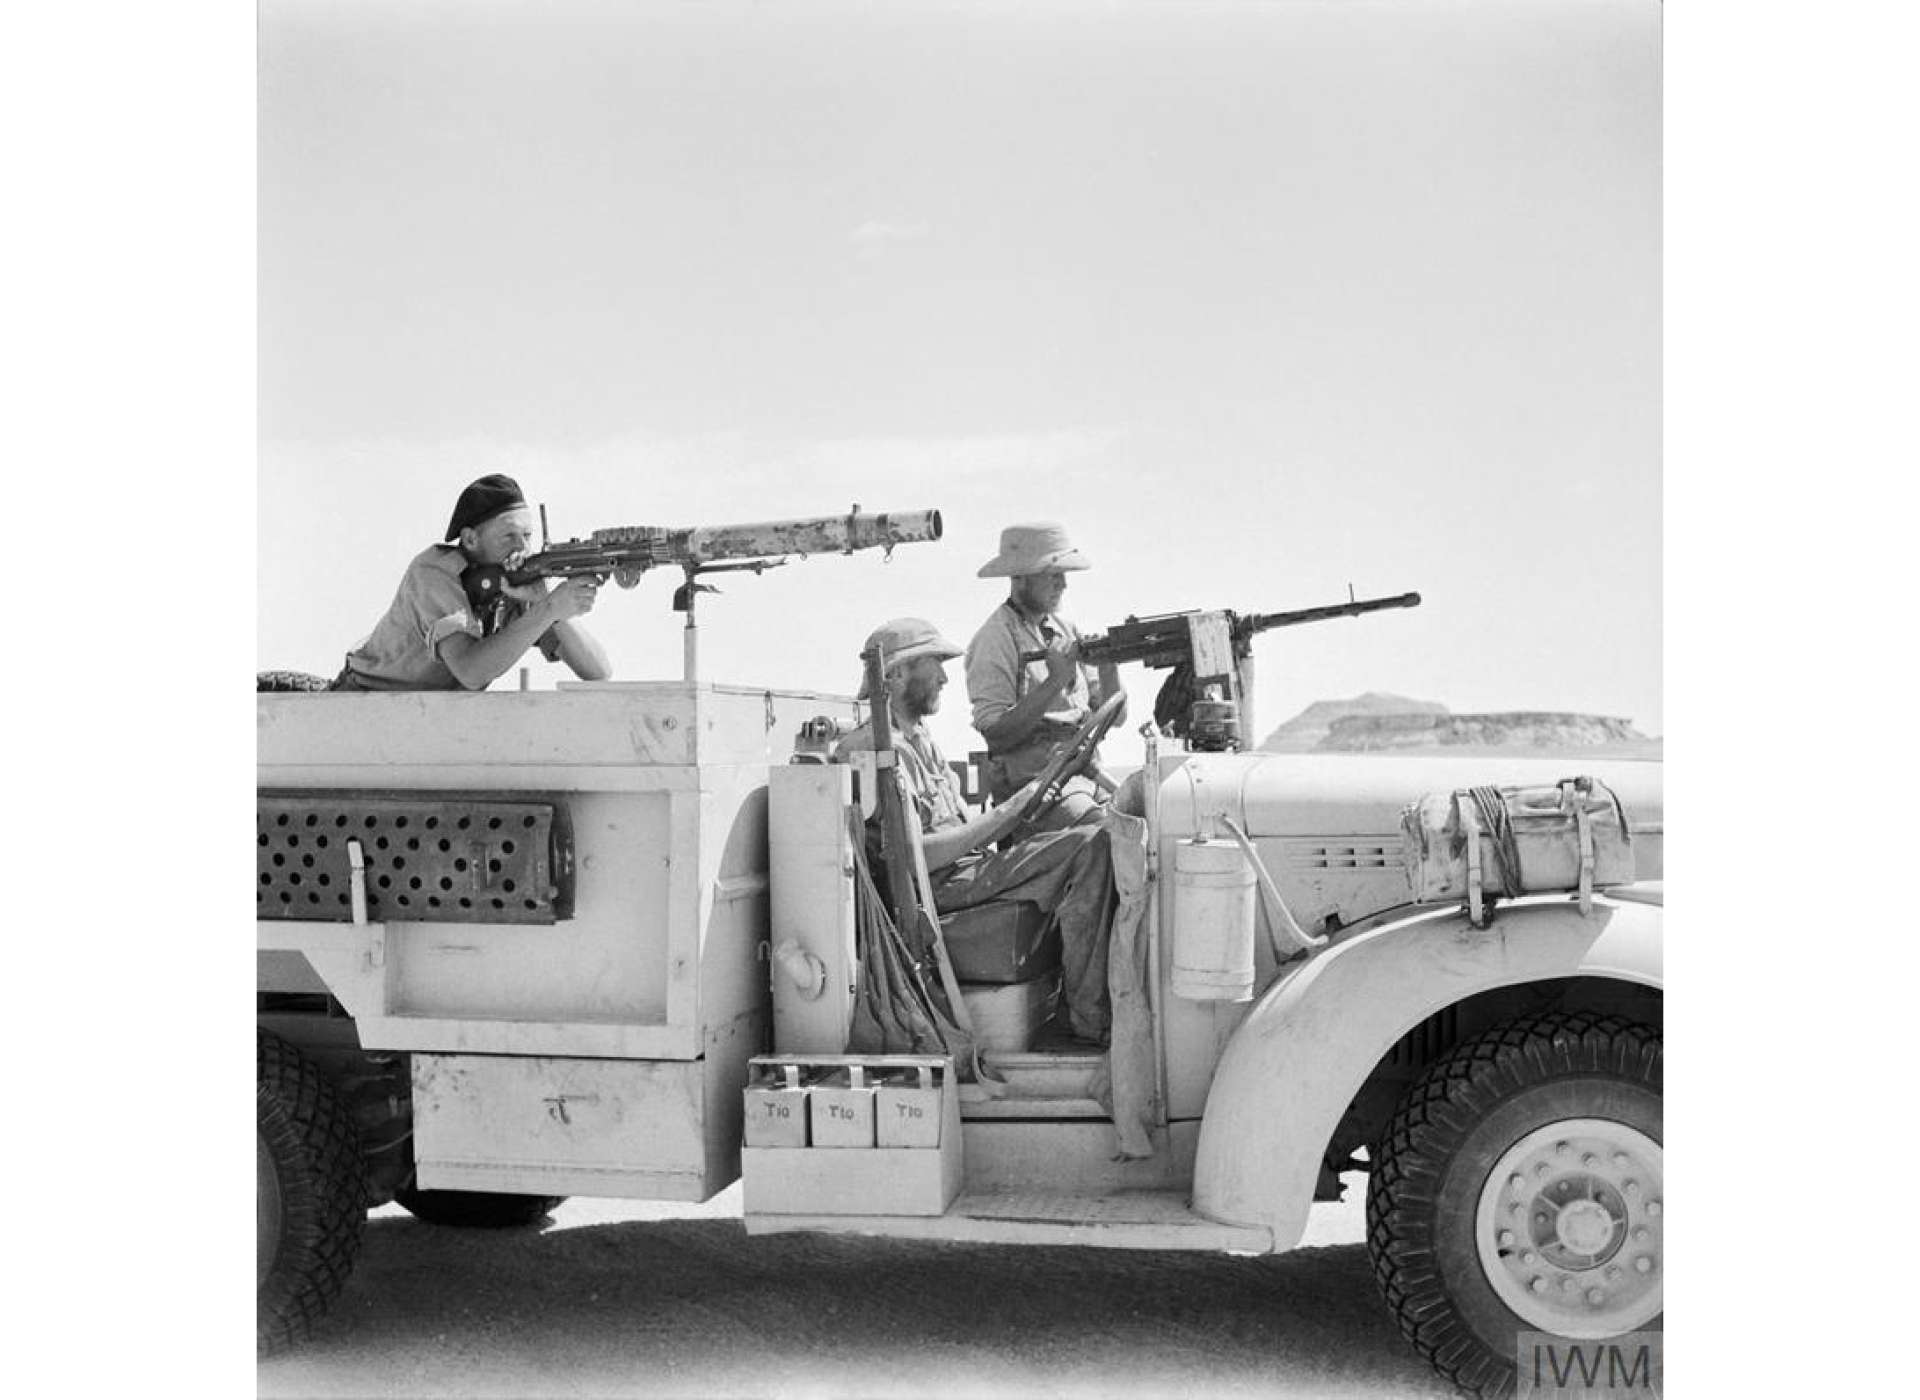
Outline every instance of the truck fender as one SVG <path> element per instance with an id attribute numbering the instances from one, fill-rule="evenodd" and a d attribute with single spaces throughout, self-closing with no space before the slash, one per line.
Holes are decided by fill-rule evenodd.
<path id="1" fill-rule="evenodd" d="M 1431 1014 L 1485 990 L 1547 979 L 1589 975 L 1660 987 L 1662 970 L 1661 907 L 1596 897 L 1586 916 L 1573 901 L 1557 898 L 1503 904 L 1487 929 L 1475 929 L 1463 909 L 1429 911 L 1366 930 L 1314 957 L 1269 988 L 1228 1042 L 1210 1087 L 1198 1140 L 1193 1203 L 1197 1213 L 1222 1223 L 1270 1229 L 1276 1251 L 1294 1247 L 1304 1231 L 1323 1154 L 1343 1114 L 1378 1062 L 1398 1039 Z"/>

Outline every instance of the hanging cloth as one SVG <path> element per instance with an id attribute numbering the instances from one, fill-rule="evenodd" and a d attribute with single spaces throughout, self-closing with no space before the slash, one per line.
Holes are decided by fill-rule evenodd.
<path id="1" fill-rule="evenodd" d="M 859 967 L 858 983 L 849 1035 L 849 1049 L 858 1054 L 947 1054 L 964 1039 L 941 1000 L 932 994 L 925 972 L 888 913 L 874 881 L 855 814 L 853 850 L 855 873 L 856 936 Z"/>

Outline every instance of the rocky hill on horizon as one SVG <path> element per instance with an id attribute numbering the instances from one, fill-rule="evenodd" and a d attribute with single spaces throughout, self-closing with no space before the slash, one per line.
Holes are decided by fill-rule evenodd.
<path id="1" fill-rule="evenodd" d="M 1454 714 L 1443 704 L 1370 691 L 1347 700 L 1319 700 L 1273 731 L 1260 746 L 1261 750 L 1280 752 L 1394 752 L 1441 748 L 1492 748 L 1518 750 L 1604 749 L 1620 755 L 1660 757 L 1662 740 L 1639 733 L 1627 719 L 1568 712 L 1518 711 Z"/>
<path id="2" fill-rule="evenodd" d="M 1449 712 L 1445 705 L 1381 692 L 1367 692 L 1348 699 L 1315 701 L 1271 733 L 1260 746 L 1261 750 L 1295 752 L 1312 750 L 1328 737 L 1337 722 L 1350 719 L 1397 716 L 1446 716 Z"/>

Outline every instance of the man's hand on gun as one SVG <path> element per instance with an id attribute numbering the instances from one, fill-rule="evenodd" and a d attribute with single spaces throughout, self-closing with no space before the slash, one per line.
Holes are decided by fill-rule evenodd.
<path id="1" fill-rule="evenodd" d="M 1080 644 L 1076 638 L 1064 635 L 1054 638 L 1049 644 L 1045 653 L 1045 659 L 1048 670 L 1048 680 L 1064 688 L 1072 683 L 1076 676 L 1079 662 Z"/>
<path id="2" fill-rule="evenodd" d="M 546 581 L 537 579 L 523 585 L 507 585 L 506 592 L 510 596 L 546 609 L 552 621 L 564 621 L 589 613 L 595 604 L 601 579 L 593 575 L 579 575 L 563 579 L 549 587 Z"/>

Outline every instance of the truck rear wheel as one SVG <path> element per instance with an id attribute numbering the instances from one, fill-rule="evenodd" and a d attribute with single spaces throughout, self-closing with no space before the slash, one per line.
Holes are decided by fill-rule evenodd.
<path id="1" fill-rule="evenodd" d="M 257 1350 L 265 1356 L 302 1340 L 341 1292 L 359 1252 L 365 1217 L 360 1145 L 350 1112 L 316 1065 L 289 1043 L 267 1031 L 257 1030 Z"/>
<path id="2" fill-rule="evenodd" d="M 1562 1011 L 1520 1018 L 1466 1043 L 1432 1066 L 1407 1094 L 1376 1151 L 1367 1202 L 1368 1245 L 1375 1273 L 1403 1333 L 1442 1375 L 1472 1394 L 1503 1397 L 1514 1389 L 1520 1333 L 1589 1340 L 1660 1328 L 1663 1314 L 1662 1041 L 1657 1029 L 1618 1017 Z"/>
<path id="3" fill-rule="evenodd" d="M 527 1226 L 540 1221 L 567 1198 L 560 1196 L 544 1196 L 491 1192 L 421 1190 L 410 1185 L 396 1191 L 395 1200 L 417 1218 L 428 1223 L 452 1227 L 501 1229 Z"/>
<path id="4" fill-rule="evenodd" d="M 315 693 L 328 691 L 331 683 L 327 678 L 299 671 L 285 670 L 276 670 L 256 673 L 256 687 L 258 693 Z"/>

